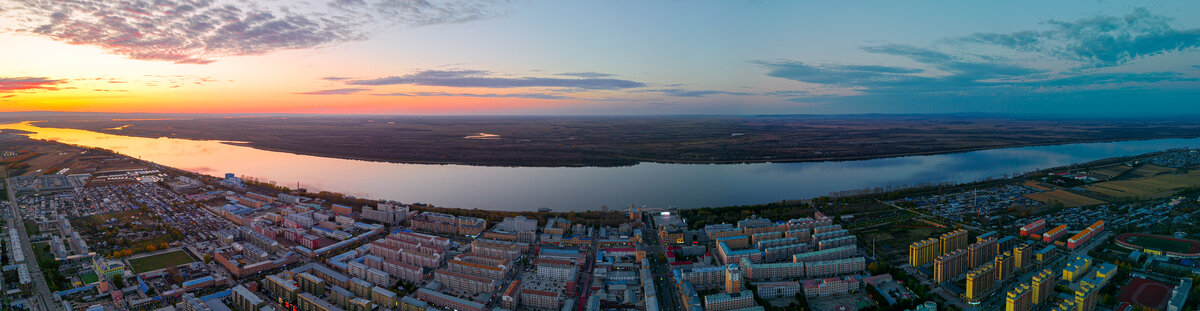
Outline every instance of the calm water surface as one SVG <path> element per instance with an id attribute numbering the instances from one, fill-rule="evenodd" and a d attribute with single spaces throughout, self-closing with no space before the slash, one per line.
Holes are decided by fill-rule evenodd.
<path id="1" fill-rule="evenodd" d="M 1133 155 L 1176 147 L 1200 147 L 1200 139 L 1171 139 L 995 149 L 961 153 L 836 162 L 730 164 L 670 164 L 644 163 L 629 167 L 599 168 L 488 167 L 456 165 L 403 164 L 329 158 L 260 150 L 210 141 L 163 138 L 156 139 L 122 136 L 81 130 L 34 127 L 28 123 L 0 125 L 0 129 L 15 129 L 33 132 L 29 137 L 108 149 L 164 165 L 215 176 L 230 172 L 288 185 L 299 184 L 311 190 L 329 190 L 364 197 L 436 204 L 440 206 L 500 210 L 535 210 L 544 206 L 558 211 L 599 209 L 603 204 L 618 209 L 633 205 L 687 208 L 761 203 L 780 200 L 809 198 L 843 190 L 947 182 L 967 182 L 1112 157 Z"/>

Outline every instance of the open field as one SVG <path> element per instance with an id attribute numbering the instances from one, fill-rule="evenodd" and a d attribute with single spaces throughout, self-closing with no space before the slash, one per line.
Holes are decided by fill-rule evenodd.
<path id="1" fill-rule="evenodd" d="M 109 114 L 94 115 L 79 114 L 55 116 L 35 115 L 26 120 L 47 120 L 36 126 L 82 129 L 120 135 L 239 141 L 254 148 L 330 157 L 413 163 L 441 163 L 507 166 L 619 166 L 647 162 L 684 163 L 724 163 L 844 160 L 956 152 L 1007 147 L 1085 142 L 1200 136 L 1200 120 L 1183 119 L 1159 121 L 1133 120 L 1074 120 L 955 115 L 803 115 L 765 116 L 544 117 L 451 117 L 264 115 L 244 116 L 185 115 L 134 118 Z M 468 139 L 480 133 L 488 133 L 492 139 Z M 21 119 L 19 114 L 0 115 L 0 119 Z"/>
<path id="2" fill-rule="evenodd" d="M 1033 193 L 1024 196 L 1028 198 L 1048 205 L 1052 205 L 1055 203 L 1062 203 L 1064 207 L 1074 207 L 1101 204 L 1107 203 L 1106 202 L 1096 199 L 1074 193 L 1060 189 L 1047 192 Z"/>
<path id="3" fill-rule="evenodd" d="M 130 259 L 128 261 L 134 272 L 139 273 L 160 269 L 198 261 L 182 249 L 170 252 Z"/>
<path id="4" fill-rule="evenodd" d="M 1129 172 L 1125 177 L 1129 179 L 1137 178 L 1141 178 L 1153 176 L 1158 175 L 1164 173 L 1174 172 L 1176 170 L 1172 168 L 1163 167 L 1151 164 L 1144 164 Z"/>
<path id="5" fill-rule="evenodd" d="M 1085 190 L 1102 194 L 1114 198 L 1165 198 L 1181 190 L 1188 188 L 1200 187 L 1200 171 L 1186 174 L 1167 174 L 1141 178 L 1097 183 L 1083 187 Z"/>
<path id="6" fill-rule="evenodd" d="M 889 261 L 898 263 L 907 260 L 908 246 L 913 242 L 936 237 L 941 234 L 953 230 L 949 228 L 939 228 L 930 224 L 914 219 L 909 219 L 893 225 L 878 227 L 866 230 L 852 232 L 859 237 L 859 242 L 869 249 L 873 242 L 881 259 L 890 259 Z"/>
<path id="7" fill-rule="evenodd" d="M 1119 176 L 1133 169 L 1133 167 L 1122 164 L 1115 164 L 1093 169 L 1090 172 L 1095 175 L 1099 175 L 1105 179 L 1111 179 Z"/>

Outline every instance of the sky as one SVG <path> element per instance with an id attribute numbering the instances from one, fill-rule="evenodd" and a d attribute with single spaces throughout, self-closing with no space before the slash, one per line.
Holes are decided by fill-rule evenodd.
<path id="1" fill-rule="evenodd" d="M 1200 113 L 1200 1 L 1109 1 L 1087 2 L 1021 1 L 645 1 L 271 0 L 0 0 L 0 111 L 494 115 L 803 114 L 912 113 L 958 113 L 963 112 L 1115 116 L 1139 115 L 1158 116 Z"/>

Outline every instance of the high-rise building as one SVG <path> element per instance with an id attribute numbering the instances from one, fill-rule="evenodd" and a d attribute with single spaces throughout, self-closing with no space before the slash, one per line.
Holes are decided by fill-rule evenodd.
<path id="1" fill-rule="evenodd" d="M 1059 279 L 1056 273 L 1049 269 L 1045 269 L 1032 277 L 1031 296 L 1032 294 L 1032 303 L 1036 305 L 1041 305 L 1050 302 L 1050 297 L 1054 297 L 1054 288 Z"/>
<path id="2" fill-rule="evenodd" d="M 966 248 L 968 244 L 968 232 L 963 229 L 959 229 L 943 234 L 939 237 L 941 244 L 940 254 L 946 254 L 956 250 Z"/>
<path id="3" fill-rule="evenodd" d="M 973 268 L 980 266 L 991 261 L 996 256 L 995 251 L 995 244 L 997 240 L 994 238 L 989 238 L 987 239 L 981 240 L 968 246 L 968 258 L 969 266 Z"/>
<path id="4" fill-rule="evenodd" d="M 726 266 L 725 275 L 725 292 L 731 294 L 739 292 L 743 290 L 743 288 L 740 270 L 739 270 L 737 265 L 731 265 Z"/>
<path id="5" fill-rule="evenodd" d="M 1032 247 L 1025 244 L 1023 244 L 1016 247 L 1012 250 L 1014 259 L 1014 266 L 1016 270 L 1024 270 L 1034 266 L 1033 261 L 1033 254 L 1034 252 Z"/>
<path id="6" fill-rule="evenodd" d="M 989 293 L 996 282 L 995 271 L 995 265 L 991 262 L 987 262 L 981 266 L 966 273 L 966 289 L 965 293 L 967 300 L 975 302 L 980 301 Z"/>
<path id="7" fill-rule="evenodd" d="M 933 238 L 930 239 L 914 242 L 910 246 L 910 253 L 909 264 L 914 267 L 917 267 L 925 264 L 933 260 L 938 255 L 940 255 L 940 240 Z"/>
<path id="8" fill-rule="evenodd" d="M 1005 311 L 1031 311 L 1033 306 L 1032 301 L 1032 297 L 1030 291 L 1030 286 L 1027 284 L 1020 284 L 1008 292 L 1006 298 Z"/>
<path id="9" fill-rule="evenodd" d="M 1075 304 L 1079 311 L 1091 311 L 1095 309 L 1099 294 L 1098 295 L 1099 288 L 1097 288 L 1093 285 L 1086 283 L 1080 283 L 1075 295 Z"/>
<path id="10" fill-rule="evenodd" d="M 1004 252 L 994 258 L 994 262 L 996 273 L 995 277 L 998 281 L 1003 280 L 1013 275 L 1014 267 L 1013 257 L 1011 252 Z"/>
<path id="11" fill-rule="evenodd" d="M 939 283 L 948 281 L 967 271 L 967 251 L 964 249 L 958 249 L 946 254 L 941 255 L 934 259 L 934 278 Z"/>

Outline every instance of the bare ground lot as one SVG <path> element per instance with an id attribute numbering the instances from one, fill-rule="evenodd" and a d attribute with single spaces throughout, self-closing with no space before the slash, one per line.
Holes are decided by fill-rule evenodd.
<path id="1" fill-rule="evenodd" d="M 72 115 L 29 115 L 26 120 L 49 120 L 37 126 L 83 129 L 121 135 L 243 141 L 255 148 L 322 156 L 396 162 L 513 166 L 617 166 L 648 162 L 683 163 L 720 163 L 842 160 L 954 152 L 1006 147 L 1082 142 L 1187 137 L 1200 137 L 1200 120 L 1074 120 L 945 115 L 738 116 L 576 117 L 457 117 L 258 115 L 250 116 L 178 115 Z M 2 114 L 0 120 L 23 120 L 20 114 Z M 493 134 L 496 139 L 468 139 L 481 133 Z"/>
<path id="2" fill-rule="evenodd" d="M 1052 205 L 1055 203 L 1062 203 L 1064 207 L 1073 207 L 1102 204 L 1107 202 L 1078 194 L 1060 189 L 1047 192 L 1032 193 L 1024 196 L 1028 198 L 1048 205 Z"/>

